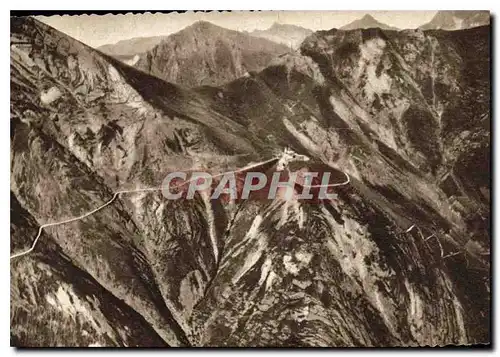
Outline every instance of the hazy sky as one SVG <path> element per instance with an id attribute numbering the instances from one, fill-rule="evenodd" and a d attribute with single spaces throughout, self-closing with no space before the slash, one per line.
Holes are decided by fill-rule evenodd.
<path id="1" fill-rule="evenodd" d="M 205 20 L 226 28 L 243 31 L 249 31 L 269 28 L 274 22 L 297 25 L 314 30 L 327 30 L 333 28 L 338 28 L 369 13 L 380 22 L 400 28 L 415 28 L 431 20 L 436 11 L 321 11 L 272 11 L 254 12 L 235 11 L 231 12 L 213 12 L 205 13 L 201 12 L 173 13 L 167 14 L 159 13 L 107 15 L 52 16 L 48 17 L 38 15 L 38 19 L 59 30 L 93 47 L 115 43 L 121 40 L 137 37 L 168 35 L 184 28 L 199 20 Z"/>

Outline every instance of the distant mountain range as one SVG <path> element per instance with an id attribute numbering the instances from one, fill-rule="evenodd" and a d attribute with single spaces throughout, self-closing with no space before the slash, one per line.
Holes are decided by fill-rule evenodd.
<path id="1" fill-rule="evenodd" d="M 271 27 L 265 30 L 255 30 L 249 33 L 252 36 L 264 38 L 270 40 L 274 42 L 283 44 L 288 46 L 294 49 L 299 47 L 305 38 L 313 33 L 313 31 L 296 25 L 274 23 Z"/>
<path id="2" fill-rule="evenodd" d="M 278 56 L 299 48 L 302 43 L 313 31 L 296 25 L 275 23 L 266 30 L 255 30 L 251 32 L 240 32 L 220 27 L 208 22 L 200 21 L 178 32 L 168 36 L 137 37 L 98 47 L 97 49 L 119 60 L 170 82 L 190 87 L 206 85 L 221 85 L 243 76 L 252 71 L 260 71 Z M 419 28 L 423 30 L 436 29 L 455 30 L 488 25 L 490 16 L 488 11 L 438 11 L 431 21 Z M 342 30 L 377 28 L 384 30 L 399 30 L 398 28 L 382 23 L 367 13 L 361 18 L 341 27 Z"/>
<path id="3" fill-rule="evenodd" d="M 489 11 L 438 11 L 431 21 L 419 27 L 423 30 L 435 29 L 452 30 L 464 29 L 481 26 L 489 25 L 490 21 L 490 16 Z M 96 48 L 104 53 L 120 60 L 130 65 L 135 65 L 140 58 L 140 54 L 147 52 L 151 50 L 169 37 L 165 36 L 139 37 L 120 41 L 114 44 L 107 44 Z M 241 35 L 262 38 L 286 46 L 290 49 L 297 49 L 307 36 L 311 35 L 314 31 L 296 25 L 275 23 L 266 30 L 256 30 L 249 32 L 242 32 Z M 356 29 L 379 28 L 385 30 L 400 30 L 397 28 L 383 23 L 375 19 L 372 15 L 366 14 L 361 18 L 341 27 L 340 30 L 351 30 Z M 191 26 L 187 29 L 181 30 L 183 36 L 188 36 L 189 32 L 197 28 L 206 27 L 222 29 L 226 31 L 216 31 L 221 35 L 227 31 L 237 32 L 222 28 L 205 21 L 203 26 L 201 23 Z M 248 40 L 243 42 L 249 43 Z M 265 45 L 269 48 L 269 44 Z"/>
<path id="4" fill-rule="evenodd" d="M 208 22 L 200 21 L 168 37 L 152 49 L 140 55 L 135 67 L 167 81 L 189 87 L 193 87 L 205 85 L 219 85 L 241 77 L 252 71 L 261 71 L 274 58 L 289 51 L 287 46 L 263 38 L 252 36 L 248 34 L 220 27 Z"/>
<path id="5" fill-rule="evenodd" d="M 132 64 L 134 57 L 139 54 L 147 51 L 151 49 L 158 44 L 169 36 L 154 36 L 152 37 L 138 37 L 120 41 L 114 44 L 108 44 L 98 47 L 97 49 L 104 53 L 121 60 L 128 64 Z"/>
<path id="6" fill-rule="evenodd" d="M 457 30 L 471 28 L 490 24 L 490 15 L 489 11 L 438 11 L 431 21 L 426 24 L 418 27 L 423 30 L 436 29 L 451 30 Z"/>
<path id="7" fill-rule="evenodd" d="M 390 26 L 380 22 L 370 15 L 368 14 L 367 14 L 361 18 L 341 27 L 340 29 L 343 30 L 366 29 L 371 28 L 379 28 L 385 30 L 399 30 L 398 28 Z"/>

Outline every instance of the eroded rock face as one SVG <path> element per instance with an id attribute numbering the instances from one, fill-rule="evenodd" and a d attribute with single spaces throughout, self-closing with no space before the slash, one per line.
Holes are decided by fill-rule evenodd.
<path id="1" fill-rule="evenodd" d="M 336 189 L 338 200 L 314 204 L 295 200 L 224 202 L 197 195 L 194 200 L 168 201 L 158 191 L 123 194 L 103 209 L 79 221 L 45 229 L 34 251 L 11 261 L 11 342 L 18 346 L 87 345 L 120 346 L 412 346 L 489 342 L 489 307 L 489 48 L 488 27 L 455 32 L 425 31 L 335 30 L 315 33 L 305 40 L 300 51 L 276 58 L 266 68 L 221 86 L 188 91 L 118 62 L 30 18 L 14 18 L 11 25 L 11 230 L 12 254 L 29 248 L 40 224 L 77 217 L 108 202 L 116 191 L 159 186 L 168 171 L 205 169 L 216 174 L 273 158 L 287 146 L 311 159 L 290 163 L 289 170 L 331 170 L 339 181 L 348 173 L 351 183 Z M 257 168 L 267 174 L 279 169 L 275 160 Z M 36 323 L 28 330 L 27 316 Z"/>
<path id="2" fill-rule="evenodd" d="M 246 345 L 253 346 L 326 346 L 434 345 L 444 340 L 454 343 L 463 343 L 467 340 L 463 308 L 455 294 L 450 277 L 440 269 L 436 254 L 419 236 L 401 234 L 376 207 L 364 207 L 355 203 L 361 197 L 350 190 L 348 199 L 319 207 L 295 202 L 275 202 L 268 206 L 256 207 L 245 206 L 237 216 L 232 236 L 226 243 L 225 254 L 221 261 L 218 273 L 197 310 L 196 325 L 201 324 L 200 344 L 218 346 Z M 428 260 L 424 265 L 423 256 Z"/>
<path id="3" fill-rule="evenodd" d="M 487 26 L 456 33 L 443 31 L 383 31 L 374 29 L 346 32 L 334 30 L 313 35 L 302 46 L 303 53 L 312 57 L 318 62 L 323 73 L 339 90 L 330 97 L 335 112 L 342 117 L 357 117 L 356 124 L 376 135 L 387 149 L 396 152 L 423 172 L 437 177 L 441 183 L 452 173 L 459 171 L 477 161 L 488 167 L 489 137 L 490 133 L 489 120 L 489 35 Z M 454 196 L 475 197 L 473 205 L 487 211 L 488 205 L 480 191 L 486 191 L 489 184 L 485 176 L 477 171 L 470 170 L 469 176 L 454 181 L 464 189 Z M 346 114 L 342 102 L 347 92 L 354 96 L 354 102 L 350 107 L 353 115 Z M 470 180 L 477 182 L 476 193 L 469 192 Z"/>

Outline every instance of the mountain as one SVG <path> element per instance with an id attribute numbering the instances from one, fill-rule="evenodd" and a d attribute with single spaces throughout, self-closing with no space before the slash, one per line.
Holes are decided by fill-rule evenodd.
<path id="1" fill-rule="evenodd" d="M 482 26 L 486 26 L 490 24 L 490 15 L 489 11 L 474 11 L 459 10 L 455 11 L 438 11 L 431 21 L 421 26 L 420 29 L 425 30 L 433 29 L 452 30 L 456 30 L 465 29 Z"/>
<path id="2" fill-rule="evenodd" d="M 219 102 L 217 110 L 237 113 L 238 119 L 266 136 L 282 132 L 280 125 L 295 137 L 292 148 L 341 169 L 355 179 L 349 188 L 339 189 L 339 201 L 322 207 L 303 205 L 286 208 L 290 218 L 284 219 L 270 212 L 253 220 L 243 215 L 233 223 L 235 227 L 248 219 L 247 227 L 259 224 L 262 228 L 257 235 L 244 235 L 251 228 L 242 228 L 241 237 L 250 241 L 247 248 L 238 246 L 239 257 L 228 258 L 214 281 L 210 308 L 200 317 L 214 333 L 202 341 L 211 345 L 242 345 L 262 345 L 276 345 L 276 336 L 266 331 L 286 331 L 278 336 L 279 346 L 430 345 L 488 340 L 488 298 L 474 299 L 469 294 L 473 291 L 484 297 L 489 296 L 489 217 L 490 140 L 489 27 L 453 33 L 441 32 L 426 33 L 419 30 L 387 31 L 376 29 L 345 31 L 320 31 L 304 40 L 300 52 L 283 56 L 255 76 L 240 79 L 222 88 L 204 92 Z M 247 280 L 231 280 L 241 285 L 226 287 L 235 260 L 248 260 Z M 241 315 L 245 310 L 244 328 L 233 327 L 230 341 L 224 334 L 215 334 Z M 328 318 L 333 313 L 345 322 L 339 325 Z M 454 303 L 436 303 L 443 294 Z M 249 294 L 248 289 L 258 279 L 262 283 Z M 237 246 L 240 239 L 231 235 L 230 246 Z M 222 298 L 216 293 L 223 289 L 231 290 Z M 356 303 L 361 295 L 368 305 Z M 342 329 L 347 329 L 351 335 L 342 335 Z M 418 300 L 418 313 L 412 308 Z M 295 306 L 291 311 L 283 306 Z"/>
<path id="3" fill-rule="evenodd" d="M 264 38 L 274 42 L 283 44 L 293 49 L 297 49 L 306 37 L 313 33 L 313 31 L 299 26 L 288 24 L 282 24 L 274 23 L 271 27 L 265 30 L 255 30 L 249 33 L 252 36 Z"/>
<path id="4" fill-rule="evenodd" d="M 11 259 L 11 344 L 17 346 L 306 346 L 414 346 L 489 343 L 490 283 L 490 36 L 489 26 L 460 31 L 385 31 L 378 29 L 316 31 L 303 42 L 300 49 L 271 59 L 267 67 L 219 86 L 201 86 L 192 91 L 147 74 L 87 46 L 31 18 L 11 18 L 11 256 L 31 247 L 40 225 L 85 216 L 63 224 L 45 228 L 32 252 Z M 215 174 L 248 167 L 268 175 L 280 170 L 285 146 L 310 159 L 289 162 L 289 170 L 330 171 L 335 182 L 350 181 L 334 189 L 338 199 L 307 203 L 293 194 L 291 199 L 224 201 L 196 193 L 194 200 L 168 200 L 157 190 L 112 194 L 118 191 L 160 187 L 165 176 L 173 171 L 209 170 Z"/>
<path id="5" fill-rule="evenodd" d="M 168 81 L 188 87 L 194 87 L 204 85 L 219 85 L 243 76 L 252 71 L 260 71 L 268 64 L 271 59 L 288 51 L 287 47 L 262 38 L 254 37 L 246 34 L 216 26 L 208 22 L 200 21 L 170 36 L 151 50 L 141 55 L 135 66 L 146 72 Z"/>
<path id="6" fill-rule="evenodd" d="M 398 28 L 387 25 L 380 22 L 375 19 L 375 18 L 368 14 L 366 14 L 360 19 L 358 19 L 348 24 L 341 27 L 340 29 L 343 30 L 365 29 L 374 28 L 379 28 L 385 30 L 398 30 Z"/>
<path id="7" fill-rule="evenodd" d="M 146 52 L 154 47 L 159 44 L 163 40 L 168 36 L 154 36 L 152 37 L 141 37 L 124 40 L 118 42 L 114 44 L 108 44 L 100 46 L 97 49 L 106 54 L 114 57 L 132 66 L 139 58 L 139 54 Z"/>
<path id="8" fill-rule="evenodd" d="M 188 168 L 199 164 L 215 166 L 211 161 L 236 165 L 241 155 L 250 160 L 261 150 L 241 125 L 211 111 L 192 94 L 123 64 L 31 18 L 11 18 L 11 81 L 12 205 L 12 253 L 28 249 L 40 224 L 79 215 L 109 201 L 114 190 L 150 186 L 162 179 L 167 169 L 179 161 Z M 185 323 L 199 294 L 207 284 L 215 268 L 213 230 L 204 201 L 164 202 L 160 191 L 149 195 L 122 196 L 117 202 L 87 219 L 45 231 L 41 238 L 42 246 L 33 254 L 12 260 L 12 335 L 20 346 L 84 346 L 88 345 L 151 346 L 184 346 L 190 344 Z M 51 321 L 51 332 L 43 333 L 47 321 Z M 173 219 L 167 225 L 161 222 L 168 216 Z M 205 160 L 200 153 L 212 153 Z M 170 214 L 176 211 L 180 214 L 176 219 Z M 151 213 L 158 218 L 150 222 Z"/>

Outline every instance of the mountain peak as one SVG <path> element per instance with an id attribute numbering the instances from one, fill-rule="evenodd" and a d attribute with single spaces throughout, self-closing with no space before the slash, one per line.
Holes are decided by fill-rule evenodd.
<path id="1" fill-rule="evenodd" d="M 374 18 L 371 14 L 365 14 L 362 18 L 355 20 L 348 24 L 341 27 L 340 29 L 343 30 L 365 29 L 370 28 L 379 28 L 385 30 L 398 30 L 397 28 L 390 26 L 386 24 L 382 23 Z"/>
<path id="2" fill-rule="evenodd" d="M 206 26 L 215 26 L 215 25 L 208 21 L 203 20 L 199 20 L 199 21 L 194 22 L 191 26 L 197 27 Z"/>
<path id="3" fill-rule="evenodd" d="M 135 67 L 168 81 L 188 87 L 194 87 L 206 85 L 222 85 L 243 76 L 248 72 L 255 71 L 261 71 L 274 58 L 287 52 L 290 48 L 263 38 L 257 38 L 249 34 L 221 27 L 206 21 L 199 21 L 173 34 L 152 49 L 145 53 L 140 54 L 136 63 Z"/>
<path id="4" fill-rule="evenodd" d="M 222 28 L 210 22 L 202 20 L 198 20 L 200 21 L 195 22 L 186 28 L 187 30 L 187 28 L 199 30 L 219 29 Z"/>
<path id="5" fill-rule="evenodd" d="M 374 17 L 369 14 L 365 14 L 361 19 L 363 21 L 377 21 Z"/>

